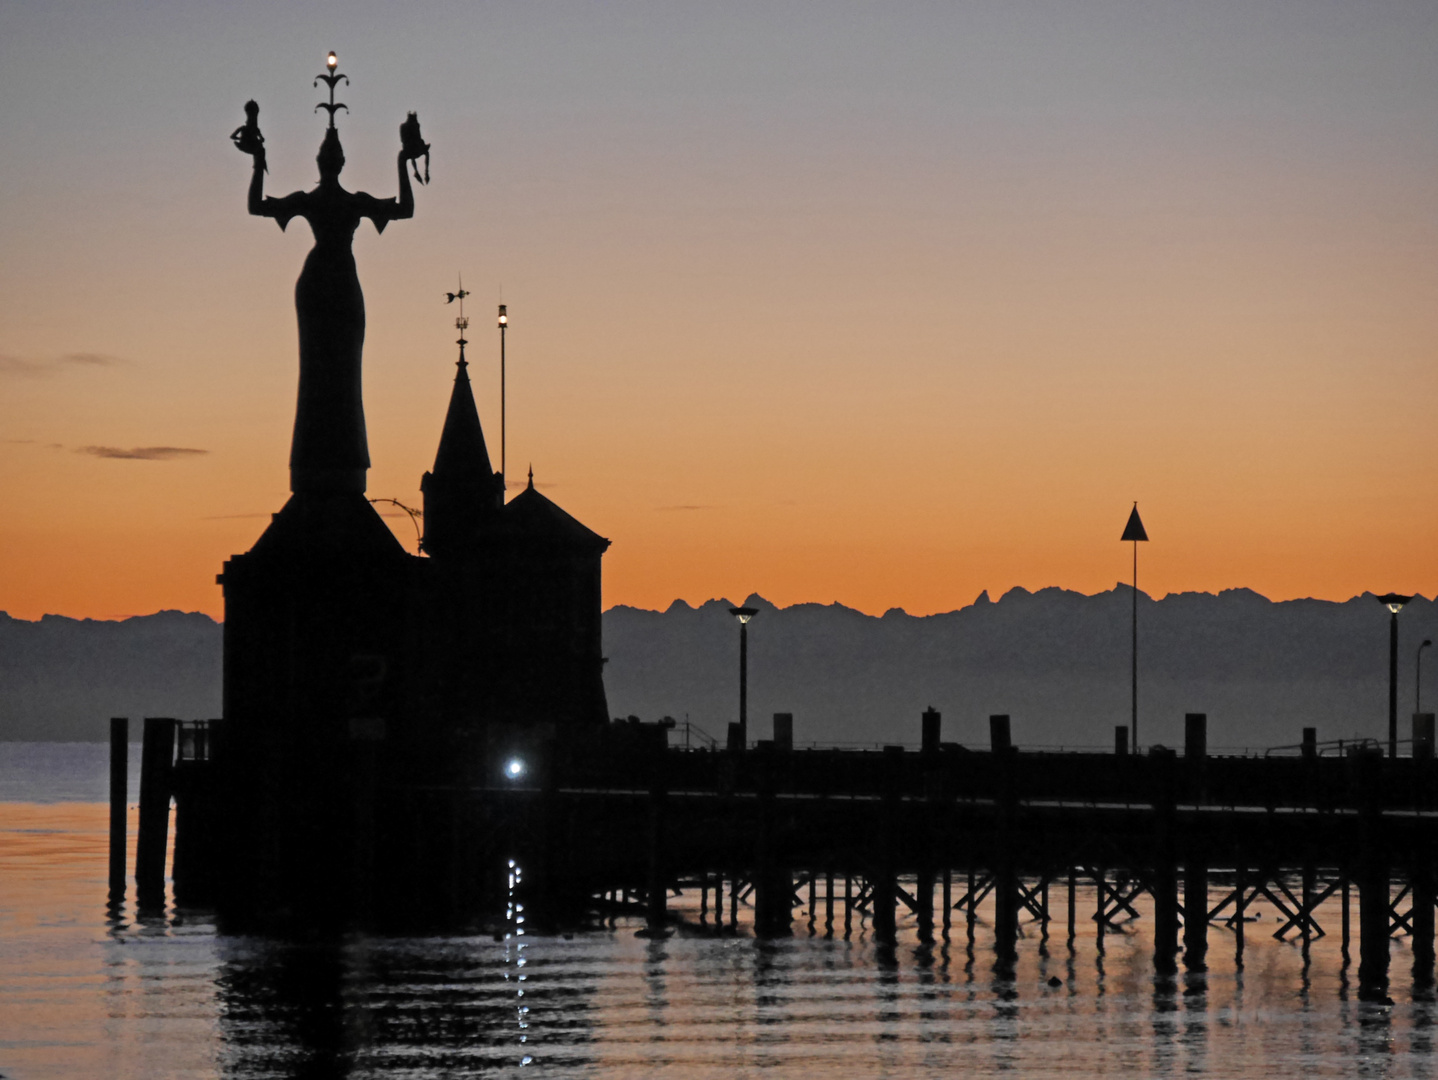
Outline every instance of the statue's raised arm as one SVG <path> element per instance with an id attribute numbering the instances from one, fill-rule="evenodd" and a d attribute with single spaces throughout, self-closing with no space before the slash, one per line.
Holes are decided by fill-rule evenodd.
<path id="1" fill-rule="evenodd" d="M 408 161 L 414 170 L 415 179 L 422 183 L 428 183 L 430 145 L 422 140 L 417 115 L 412 111 L 400 128 L 401 148 L 398 157 L 398 197 L 393 199 L 380 199 L 361 192 L 355 194 L 360 202 L 360 216 L 369 217 L 378 232 L 382 232 L 389 221 L 412 218 L 414 211 L 414 202 L 411 182 L 405 167 Z M 416 161 L 422 155 L 426 160 L 425 175 L 421 178 Z"/>

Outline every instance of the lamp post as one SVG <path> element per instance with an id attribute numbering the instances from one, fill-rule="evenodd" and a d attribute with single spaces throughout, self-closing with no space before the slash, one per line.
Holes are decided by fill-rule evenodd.
<path id="1" fill-rule="evenodd" d="M 501 347 L 501 473 L 502 484 L 507 484 L 507 439 L 506 416 L 506 359 L 505 352 L 507 324 L 507 305 L 498 304 L 498 327 L 500 331 Z"/>
<path id="2" fill-rule="evenodd" d="M 1421 712 L 1421 659 L 1423 650 L 1433 645 L 1431 639 L 1425 639 L 1418 648 L 1415 659 L 1415 713 Z"/>
<path id="3" fill-rule="evenodd" d="M 740 681 L 739 714 L 740 750 L 747 748 L 747 623 L 758 613 L 757 609 L 746 607 L 735 607 L 728 610 L 736 617 L 740 625 Z"/>
<path id="4" fill-rule="evenodd" d="M 1398 737 L 1397 704 L 1397 678 L 1398 632 L 1397 615 L 1412 597 L 1394 593 L 1390 593 L 1377 597 L 1378 601 L 1386 606 L 1390 612 L 1389 705 L 1389 758 L 1396 758 Z"/>

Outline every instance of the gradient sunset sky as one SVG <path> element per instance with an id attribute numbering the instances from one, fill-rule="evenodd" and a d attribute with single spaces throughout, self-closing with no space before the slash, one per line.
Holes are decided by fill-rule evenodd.
<path id="1" fill-rule="evenodd" d="M 311 83 L 330 47 L 339 52 L 346 187 L 393 195 L 398 124 L 416 109 L 435 156 L 414 220 L 356 234 L 368 312 L 365 383 L 373 494 L 419 505 L 418 478 L 432 463 L 454 369 L 454 312 L 441 298 L 462 271 L 472 296 L 472 370 L 492 448 L 498 445 L 496 302 L 510 305 L 510 478 L 532 465 L 545 493 L 614 543 L 605 560 L 605 606 L 747 596 L 935 613 L 1017 585 L 1099 591 L 1129 577 L 1130 548 L 1117 540 L 1135 498 L 1149 528 L 1139 585 L 1152 594 L 1246 586 L 1273 598 L 1438 590 L 1438 7 L 1430 2 L 744 4 L 15 2 L 0 5 L 0 489 L 0 611 L 110 618 L 171 607 L 222 614 L 215 574 L 284 504 L 297 363 L 293 289 L 311 234 L 245 214 L 248 162 L 227 140 L 254 96 L 268 143 L 272 195 L 312 186 L 323 121 Z"/>

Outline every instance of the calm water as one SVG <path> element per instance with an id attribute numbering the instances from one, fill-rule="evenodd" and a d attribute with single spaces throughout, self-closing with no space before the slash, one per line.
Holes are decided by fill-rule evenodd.
<path id="1" fill-rule="evenodd" d="M 216 935 L 203 913 L 174 913 L 151 925 L 105 918 L 106 806 L 93 801 L 38 802 L 42 789 L 103 795 L 105 748 L 19 748 L 0 746 L 0 876 L 0 1074 L 12 1080 L 48 1077 L 460 1077 L 506 1075 L 623 1077 L 840 1076 L 1216 1076 L 1434 1076 L 1435 1005 L 1412 995 L 1407 945 L 1394 943 L 1392 1005 L 1362 1003 L 1338 951 L 1336 901 L 1318 914 L 1333 935 L 1304 947 L 1272 941 L 1273 909 L 1250 927 L 1244 969 L 1236 971 L 1230 933 L 1213 928 L 1208 975 L 1158 979 L 1151 970 L 1148 914 L 1098 947 L 1092 932 L 1093 890 L 1079 890 L 1080 935 L 1071 952 L 1064 938 L 1063 890 L 1055 891 L 1055 935 L 1044 943 L 1036 925 L 1026 926 L 1014 977 L 996 976 L 987 925 L 970 949 L 959 924 L 953 943 L 922 947 L 908 924 L 896 950 L 876 949 L 865 925 L 856 922 L 851 940 L 811 936 L 801 911 L 794 938 L 771 944 L 683 931 L 661 942 L 636 938 L 637 922 L 566 937 L 354 939 L 338 945 L 293 945 Z"/>

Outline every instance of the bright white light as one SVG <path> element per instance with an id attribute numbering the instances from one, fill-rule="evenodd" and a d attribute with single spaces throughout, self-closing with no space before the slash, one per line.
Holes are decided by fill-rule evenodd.
<path id="1" fill-rule="evenodd" d="M 512 758 L 505 764 L 504 769 L 505 775 L 511 779 L 516 779 L 522 776 L 525 771 L 525 763 L 520 759 L 516 758 Z"/>
<path id="2" fill-rule="evenodd" d="M 337 56 L 335 52 L 331 51 L 327 56 L 326 65 L 332 72 L 337 65 Z"/>

